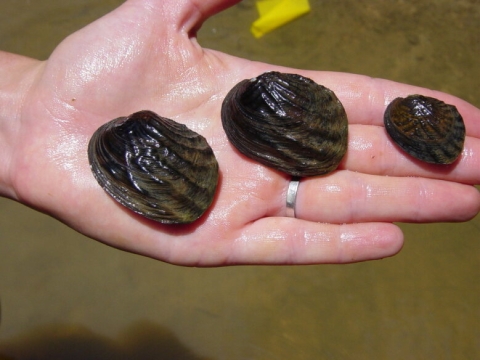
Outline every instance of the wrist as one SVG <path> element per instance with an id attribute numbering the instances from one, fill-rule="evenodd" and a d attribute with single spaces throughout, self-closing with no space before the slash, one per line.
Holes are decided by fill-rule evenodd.
<path id="1" fill-rule="evenodd" d="M 19 140 L 19 134 L 21 126 L 21 117 L 22 109 L 32 85 L 39 71 L 42 62 L 29 58 L 0 51 L 0 155 L 0 196 L 16 199 L 16 196 L 12 180 L 14 178 L 12 162 L 15 147 Z"/>

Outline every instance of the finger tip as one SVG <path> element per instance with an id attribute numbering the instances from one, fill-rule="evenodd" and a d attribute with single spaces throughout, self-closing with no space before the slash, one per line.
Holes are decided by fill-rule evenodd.
<path id="1" fill-rule="evenodd" d="M 370 223 L 368 224 L 358 224 L 354 227 L 352 233 L 352 227 L 350 224 L 347 231 L 341 235 L 341 241 L 343 250 L 340 254 L 341 256 L 337 262 L 342 263 L 351 263 L 381 259 L 393 256 L 400 252 L 403 246 L 404 240 L 403 233 L 399 227 L 391 223 Z"/>

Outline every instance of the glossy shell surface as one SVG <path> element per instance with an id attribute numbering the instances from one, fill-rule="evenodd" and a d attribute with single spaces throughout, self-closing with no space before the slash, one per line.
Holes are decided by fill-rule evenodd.
<path id="1" fill-rule="evenodd" d="M 212 203 L 218 180 L 218 164 L 212 150 L 205 139 L 185 126 L 169 119 L 161 117 L 150 111 L 140 111 L 129 116 L 115 119 L 101 126 L 93 135 L 88 145 L 88 156 L 93 175 L 106 192 L 122 205 L 147 218 L 163 223 L 190 223 L 199 218 Z"/>
<path id="2" fill-rule="evenodd" d="M 241 153 L 265 165 L 297 177 L 312 176 L 325 174 L 336 169 L 346 152 L 348 137 L 348 120 L 343 106 L 332 91 L 303 76 L 276 72 L 267 72 L 253 79 L 241 81 L 227 95 L 223 103 L 221 113 L 223 126 L 229 140 Z"/>
<path id="3" fill-rule="evenodd" d="M 384 121 L 387 132 L 392 139 L 399 147 L 412 156 L 427 163 L 442 164 L 452 164 L 462 152 L 465 138 L 465 128 L 463 120 L 455 106 L 447 104 L 437 99 L 420 95 L 412 95 L 405 98 L 397 98 L 390 103 L 385 112 Z"/>

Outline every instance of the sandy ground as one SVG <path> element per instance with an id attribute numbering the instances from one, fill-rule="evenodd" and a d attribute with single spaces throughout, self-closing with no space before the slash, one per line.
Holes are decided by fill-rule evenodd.
<path id="1" fill-rule="evenodd" d="M 8 200 L 0 199 L 0 359 L 124 359 L 373 359 L 471 359 L 480 357 L 480 216 L 466 223 L 425 225 L 401 224 L 407 241 L 400 255 L 385 260 L 344 266 L 266 267 L 250 266 L 213 269 L 181 268 L 112 249 L 82 236 L 53 219 Z M 251 59 L 300 68 L 352 72 L 414 84 L 451 93 L 480 106 L 480 2 L 476 0 L 396 0 L 392 1 L 314 0 L 310 14 L 258 40 L 249 33 L 249 26 L 257 17 L 253 1 L 245 1 L 209 20 L 200 31 L 199 40 L 202 45 Z M 122 1 L 2 0 L 0 4 L 0 48 L 45 60 L 62 38 L 118 5 Z"/>

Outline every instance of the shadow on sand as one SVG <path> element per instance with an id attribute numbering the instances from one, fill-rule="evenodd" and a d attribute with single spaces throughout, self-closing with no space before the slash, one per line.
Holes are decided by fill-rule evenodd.
<path id="1" fill-rule="evenodd" d="M 62 359 L 79 360 L 100 359 L 105 360 L 138 359 L 147 360 L 152 359 L 181 360 L 212 360 L 208 358 L 197 356 L 187 349 L 171 331 L 147 321 L 140 321 L 130 326 L 115 339 L 111 339 L 94 333 L 83 326 L 62 324 L 40 327 L 29 332 L 0 342 L 0 360 L 21 360 L 25 359 L 46 360 Z"/>

